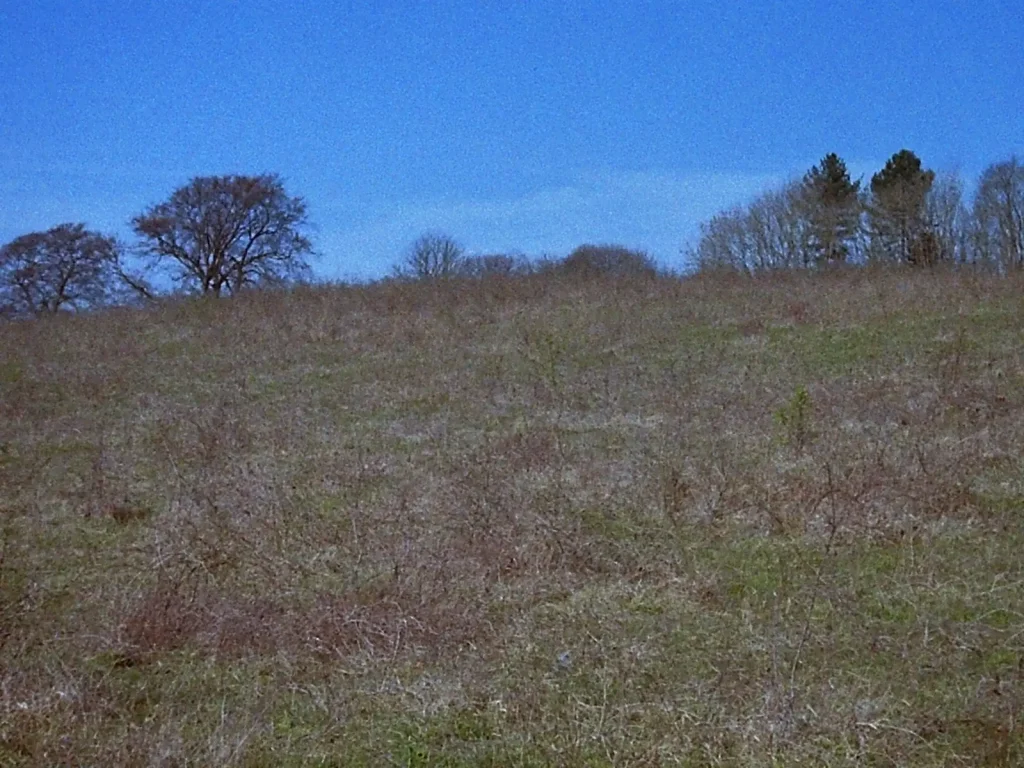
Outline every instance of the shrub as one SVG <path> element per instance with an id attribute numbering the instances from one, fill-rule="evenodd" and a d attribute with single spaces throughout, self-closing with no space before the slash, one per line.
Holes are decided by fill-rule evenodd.
<path id="1" fill-rule="evenodd" d="M 617 245 L 594 245 L 586 244 L 578 247 L 569 254 L 560 265 L 562 271 L 571 274 L 585 276 L 612 276 L 616 277 L 635 276 L 654 276 L 657 271 L 652 259 L 644 252 Z"/>

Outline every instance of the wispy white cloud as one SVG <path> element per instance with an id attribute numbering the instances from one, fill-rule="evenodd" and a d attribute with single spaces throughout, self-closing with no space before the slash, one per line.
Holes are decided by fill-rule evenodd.
<path id="1" fill-rule="evenodd" d="M 325 257 L 320 267 L 325 275 L 363 277 L 382 274 L 399 259 L 409 243 L 426 230 L 440 230 L 453 235 L 471 252 L 522 252 L 532 255 L 562 255 L 583 242 L 614 242 L 645 250 L 665 265 L 681 264 L 680 248 L 697 234 L 699 223 L 727 207 L 746 200 L 784 180 L 779 174 L 684 173 L 668 171 L 582 173 L 563 184 L 537 188 L 517 198 L 399 203 L 347 228 L 320 227 L 320 244 Z"/>

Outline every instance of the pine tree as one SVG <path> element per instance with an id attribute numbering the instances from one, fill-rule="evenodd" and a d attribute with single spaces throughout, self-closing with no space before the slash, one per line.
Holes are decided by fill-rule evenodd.
<path id="1" fill-rule="evenodd" d="M 921 160 L 911 151 L 904 149 L 891 156 L 881 171 L 871 178 L 871 203 L 868 210 L 871 227 L 872 245 L 876 256 L 883 255 L 906 263 L 928 263 L 933 250 L 928 237 L 932 234 L 926 214 L 926 201 L 936 175 L 932 170 L 923 170 Z"/>
<path id="2" fill-rule="evenodd" d="M 847 260 L 860 228 L 862 208 L 859 194 L 861 181 L 852 182 L 844 160 L 834 153 L 829 153 L 803 177 L 801 196 L 808 225 L 806 252 L 816 263 L 842 262 Z"/>

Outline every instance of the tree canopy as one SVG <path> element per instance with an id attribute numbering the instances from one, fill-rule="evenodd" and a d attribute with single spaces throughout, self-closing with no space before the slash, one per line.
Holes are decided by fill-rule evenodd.
<path id="1" fill-rule="evenodd" d="M 428 232 L 416 239 L 408 248 L 403 263 L 397 267 L 396 273 L 401 277 L 423 280 L 452 277 L 459 273 L 463 263 L 464 253 L 462 246 L 449 235 L 439 232 Z"/>
<path id="2" fill-rule="evenodd" d="M 567 273 L 584 276 L 609 276 L 652 275 L 657 272 L 654 264 L 646 253 L 619 245 L 602 245 L 584 244 L 574 249 L 561 264 L 561 269 Z"/>
<path id="3" fill-rule="evenodd" d="M 23 235 L 0 248 L 0 306 L 6 314 L 20 315 L 53 313 L 66 309 L 81 309 L 103 304 L 110 298 L 118 279 L 120 249 L 115 239 L 87 229 L 82 223 L 65 223 L 44 231 Z"/>
<path id="4" fill-rule="evenodd" d="M 1014 155 L 1007 161 L 989 166 L 982 174 L 975 200 L 974 212 L 977 229 L 976 234 L 976 245 L 986 258 L 1004 268 L 1019 268 L 1024 266 L 1024 167 Z"/>
<path id="5" fill-rule="evenodd" d="M 716 215 L 701 225 L 700 238 L 687 252 L 692 264 L 701 269 L 729 268 L 752 272 L 782 268 L 812 268 L 829 263 L 884 262 L 928 266 L 940 263 L 1024 264 L 1024 227 L 1024 173 L 1014 159 L 990 167 L 983 176 L 971 210 L 964 202 L 964 185 L 957 173 L 935 174 L 909 149 L 894 153 L 871 179 L 867 191 L 851 177 L 846 164 L 836 153 L 829 153 L 801 178 Z"/>
<path id="6" fill-rule="evenodd" d="M 893 155 L 886 163 L 883 169 L 871 177 L 871 201 L 868 210 L 876 256 L 880 250 L 893 255 L 900 261 L 913 263 L 934 261 L 934 235 L 930 232 L 926 215 L 926 202 L 935 177 L 934 171 L 923 169 L 921 160 L 911 151 L 903 149 Z"/>
<path id="7" fill-rule="evenodd" d="M 847 260 L 860 230 L 861 206 L 859 181 L 853 183 L 844 161 L 836 153 L 829 153 L 803 177 L 801 199 L 807 219 L 807 252 L 814 263 L 842 262 Z"/>
<path id="8" fill-rule="evenodd" d="M 206 294 L 235 293 L 247 286 L 273 284 L 305 276 L 310 268 L 306 259 L 313 253 L 312 243 L 305 234 L 308 226 L 306 201 L 302 198 L 287 195 L 280 177 L 273 175 L 247 176 L 229 175 L 195 178 L 174 192 L 168 200 L 150 208 L 132 220 L 134 230 L 141 240 L 143 252 L 170 269 L 172 278 L 190 290 Z"/>

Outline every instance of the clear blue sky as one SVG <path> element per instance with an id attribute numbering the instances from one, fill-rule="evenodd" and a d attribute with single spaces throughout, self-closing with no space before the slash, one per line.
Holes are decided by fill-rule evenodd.
<path id="1" fill-rule="evenodd" d="M 581 242 L 617 242 L 647 250 L 665 264 L 679 265 L 679 249 L 711 214 L 804 171 L 828 151 L 838 152 L 857 174 L 869 174 L 903 146 L 916 151 L 929 167 L 974 176 L 990 163 L 1024 153 L 1024 11 L 1018 2 L 925 0 L 910 2 L 553 2 L 531 1 L 323 3 L 217 0 L 192 1 L 0 0 L 0 242 L 68 220 L 128 237 L 127 220 L 195 175 L 278 172 L 291 193 L 306 196 L 317 228 L 317 272 L 326 278 L 382 275 L 416 236 L 427 229 L 448 231 L 473 252 L 517 251 L 561 255 Z"/>

